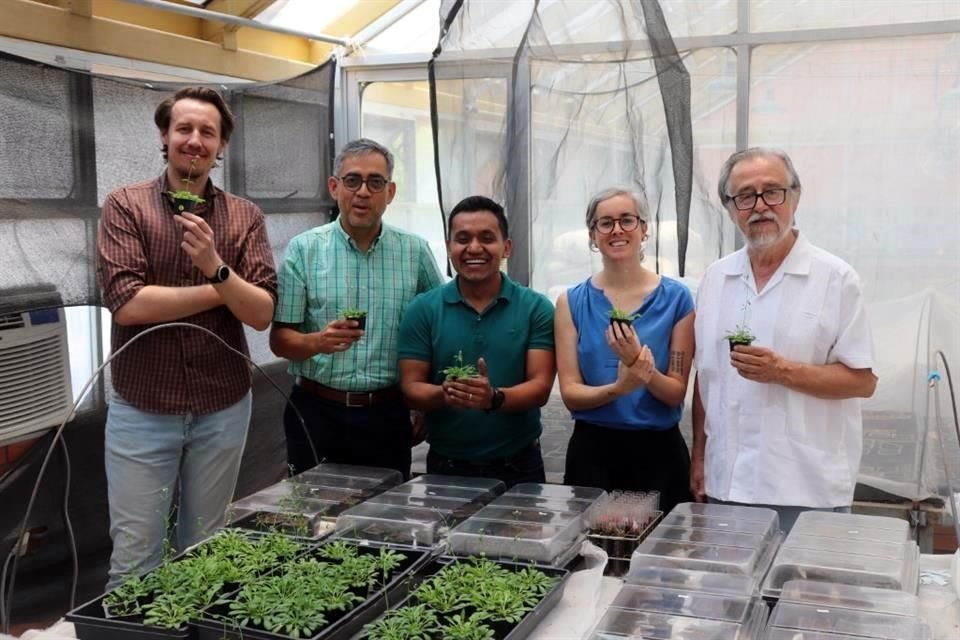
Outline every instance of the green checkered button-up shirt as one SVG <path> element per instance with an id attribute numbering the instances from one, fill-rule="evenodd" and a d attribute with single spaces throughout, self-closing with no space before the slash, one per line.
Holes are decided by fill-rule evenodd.
<path id="1" fill-rule="evenodd" d="M 303 333 L 319 332 L 348 308 L 367 310 L 365 335 L 347 351 L 331 354 L 318 354 L 305 361 L 291 361 L 289 372 L 342 391 L 372 391 L 399 383 L 398 336 L 401 315 L 414 297 L 441 284 L 441 276 L 434 257 L 426 241 L 418 236 L 384 224 L 381 233 L 366 253 L 360 251 L 338 220 L 300 234 L 290 241 L 278 273 L 278 299 L 274 320 L 280 323 L 292 324 Z"/>

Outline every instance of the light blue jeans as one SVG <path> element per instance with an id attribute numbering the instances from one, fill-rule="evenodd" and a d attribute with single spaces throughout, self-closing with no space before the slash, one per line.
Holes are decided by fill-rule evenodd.
<path id="1" fill-rule="evenodd" d="M 224 524 L 226 511 L 234 493 L 251 413 L 251 395 L 249 391 L 239 402 L 221 411 L 203 416 L 153 414 L 136 408 L 114 393 L 108 408 L 105 436 L 105 460 L 110 516 L 110 534 L 113 544 L 107 589 L 113 588 L 130 575 L 145 573 L 161 563 L 167 537 L 173 497 L 178 494 L 176 533 L 172 546 L 179 551 L 199 541 Z"/>
<path id="2" fill-rule="evenodd" d="M 848 513 L 852 513 L 852 507 L 848 506 L 829 508 L 817 508 L 790 506 L 759 504 L 751 504 L 727 501 L 722 501 L 711 498 L 708 495 L 707 502 L 714 504 L 720 504 L 758 507 L 772 509 L 778 513 L 780 530 L 786 535 L 790 532 L 800 514 L 806 511 L 816 511 L 827 512 Z"/>

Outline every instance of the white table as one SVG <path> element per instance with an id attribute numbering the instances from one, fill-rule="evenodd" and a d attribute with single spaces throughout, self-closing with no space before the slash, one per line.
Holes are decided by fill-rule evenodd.
<path id="1" fill-rule="evenodd" d="M 569 579 L 562 599 L 529 636 L 529 640 L 581 640 L 605 611 L 624 583 L 621 579 L 600 576 L 594 571 L 580 571 L 574 573 Z M 921 614 L 933 631 L 933 640 L 957 640 L 960 636 L 960 602 L 952 582 L 945 584 L 921 584 L 918 595 L 921 608 Z M 75 637 L 73 625 L 68 623 L 59 623 L 46 631 L 27 631 L 21 636 L 21 640 L 62 640 Z M 952 556 L 922 554 L 920 562 L 921 575 L 926 571 L 936 571 L 940 575 L 949 575 Z"/>

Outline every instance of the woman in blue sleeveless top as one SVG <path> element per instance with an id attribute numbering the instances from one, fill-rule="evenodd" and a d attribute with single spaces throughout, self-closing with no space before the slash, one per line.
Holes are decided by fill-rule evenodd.
<path id="1" fill-rule="evenodd" d="M 604 269 L 561 295 L 557 302 L 555 325 L 557 366 L 563 401 L 575 419 L 574 432 L 568 445 L 564 483 L 615 490 L 659 490 L 662 510 L 667 513 L 676 503 L 692 500 L 689 490 L 689 452 L 678 428 L 694 349 L 694 304 L 690 292 L 678 281 L 654 273 L 643 266 L 643 243 L 647 237 L 648 207 L 644 195 L 630 190 L 613 188 L 593 196 L 586 213 L 591 249 L 600 252 Z M 610 322 L 610 312 L 615 308 L 633 316 L 632 321 Z"/>

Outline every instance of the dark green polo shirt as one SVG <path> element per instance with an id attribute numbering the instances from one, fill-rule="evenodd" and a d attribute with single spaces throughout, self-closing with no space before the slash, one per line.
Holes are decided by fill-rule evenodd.
<path id="1" fill-rule="evenodd" d="M 440 287 L 417 296 L 405 311 L 400 325 L 398 358 L 430 362 L 430 381 L 437 385 L 443 381 L 443 368 L 454 364 L 458 352 L 463 351 L 464 363 L 475 364 L 481 355 L 485 360 L 493 387 L 510 387 L 526 381 L 526 357 L 529 350 L 554 351 L 553 317 L 555 309 L 546 297 L 503 276 L 501 290 L 489 307 L 479 314 L 462 299 L 456 279 Z M 437 453 L 453 459 L 478 461 L 508 458 L 530 443 L 541 434 L 540 408 L 518 412 L 486 412 L 478 410 L 437 410 L 426 414 L 427 440 Z"/>

